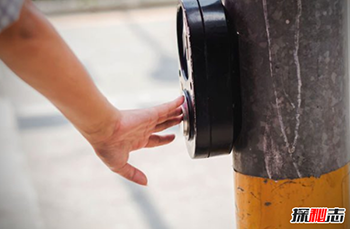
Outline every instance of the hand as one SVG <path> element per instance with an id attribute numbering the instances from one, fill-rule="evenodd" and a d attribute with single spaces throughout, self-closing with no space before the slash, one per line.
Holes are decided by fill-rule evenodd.
<path id="1" fill-rule="evenodd" d="M 183 96 L 171 102 L 158 106 L 146 109 L 123 111 L 116 111 L 120 113 L 115 117 L 118 117 L 114 124 L 114 129 L 111 135 L 102 140 L 97 141 L 99 142 L 90 141 L 97 154 L 108 167 L 114 172 L 124 177 L 129 180 L 142 185 L 147 185 L 147 179 L 144 173 L 139 170 L 128 163 L 129 153 L 132 151 L 146 147 L 155 147 L 167 144 L 173 141 L 175 137 L 175 134 L 165 135 L 157 135 L 156 133 L 178 124 L 182 121 L 183 116 L 182 115 L 181 105 L 184 100 Z"/>

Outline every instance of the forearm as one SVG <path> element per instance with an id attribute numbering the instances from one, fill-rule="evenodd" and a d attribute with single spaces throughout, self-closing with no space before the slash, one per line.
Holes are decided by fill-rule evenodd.
<path id="1" fill-rule="evenodd" d="M 115 109 L 98 90 L 85 69 L 77 58 L 50 24 L 38 10 L 28 1 L 24 3 L 19 20 L 12 25 L 0 34 L 0 57 L 8 67 L 9 67 L 20 77 L 26 82 L 50 100 L 84 135 L 94 134 L 103 129 L 103 131 L 113 131 L 102 127 L 109 124 L 118 114 Z M 109 133 L 97 133 L 104 135 Z"/>

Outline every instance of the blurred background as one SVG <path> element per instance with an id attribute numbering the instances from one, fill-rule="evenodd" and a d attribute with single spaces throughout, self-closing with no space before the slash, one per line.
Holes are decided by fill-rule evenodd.
<path id="1" fill-rule="evenodd" d="M 234 212 L 232 158 L 227 156 L 202 160 L 193 160 L 188 156 L 179 127 L 175 127 L 167 131 L 177 134 L 177 138 L 172 144 L 158 148 L 142 150 L 132 153 L 130 163 L 139 168 L 147 174 L 149 181 L 148 187 L 141 187 L 125 180 L 109 171 L 95 155 L 91 147 L 73 127 L 47 100 L 16 77 L 4 64 L 0 61 L 0 229 L 72 229 L 80 228 L 89 229 L 213 229 L 225 229 L 234 228 Z M 46 15 L 83 63 L 100 89 L 113 104 L 122 109 L 149 107 L 175 98 L 180 95 L 178 80 L 178 71 L 175 22 L 177 2 L 173 0 L 69 0 L 64 1 L 34 1 Z"/>

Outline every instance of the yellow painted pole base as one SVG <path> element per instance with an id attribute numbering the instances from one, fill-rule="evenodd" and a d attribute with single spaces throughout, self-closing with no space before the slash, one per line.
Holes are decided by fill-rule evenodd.
<path id="1" fill-rule="evenodd" d="M 288 180 L 280 180 L 278 181 L 245 175 L 235 172 L 235 181 L 237 229 L 276 229 L 280 228 L 285 229 L 293 228 L 308 229 L 317 229 L 321 228 L 338 229 L 350 229 L 350 201 L 349 197 L 350 193 L 350 163 L 345 166 L 333 172 L 323 175 L 319 178 L 312 177 Z M 326 207 L 331 208 L 338 207 L 347 209 L 345 223 L 341 224 L 290 224 L 292 218 L 291 214 L 294 207 Z"/>

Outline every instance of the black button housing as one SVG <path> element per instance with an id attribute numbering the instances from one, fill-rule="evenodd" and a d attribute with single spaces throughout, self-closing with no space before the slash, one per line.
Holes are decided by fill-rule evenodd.
<path id="1" fill-rule="evenodd" d="M 180 68 L 179 72 L 179 76 L 181 88 L 186 99 L 183 106 L 184 118 L 183 122 L 185 139 L 189 154 L 193 158 L 203 158 L 230 153 L 240 130 L 241 116 L 241 111 L 239 81 L 238 44 L 237 34 L 232 21 L 228 19 L 221 1 L 213 0 L 182 0 L 179 4 L 177 14 L 177 32 L 179 63 Z"/>

